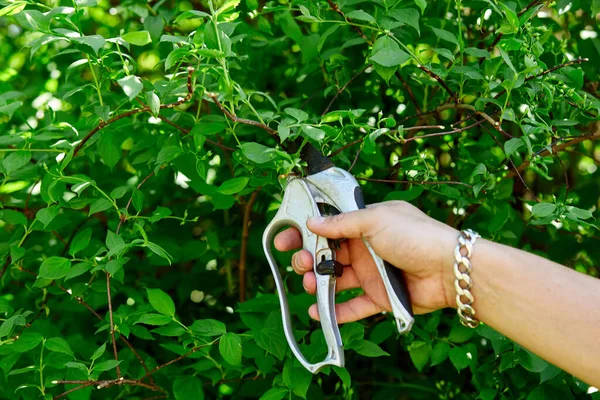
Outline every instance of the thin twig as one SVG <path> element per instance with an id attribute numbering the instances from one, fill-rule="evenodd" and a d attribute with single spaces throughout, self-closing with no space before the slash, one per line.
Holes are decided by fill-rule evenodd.
<path id="1" fill-rule="evenodd" d="M 420 113 L 422 112 L 420 107 L 412 90 L 412 89 L 405 79 L 402 76 L 399 71 L 396 71 L 395 76 L 400 80 L 413 104 L 417 112 Z"/>
<path id="2" fill-rule="evenodd" d="M 368 64 L 357 73 L 348 80 L 337 92 L 331 100 L 321 115 L 323 116 L 328 113 L 330 109 L 341 93 L 345 91 L 350 84 L 359 76 L 372 66 L 371 64 Z"/>
<path id="3" fill-rule="evenodd" d="M 6 260 L 5 261 L 2 269 L 0 272 L 0 280 L 1 280 L 11 262 L 11 257 L 12 256 L 8 255 Z"/>
<path id="4" fill-rule="evenodd" d="M 424 66 L 418 63 L 417 67 L 439 83 L 446 91 L 457 104 L 458 100 L 458 97 L 456 93 L 451 90 L 443 79 L 438 75 Z"/>
<path id="5" fill-rule="evenodd" d="M 251 195 L 245 206 L 244 212 L 242 232 L 240 255 L 239 266 L 238 270 L 239 276 L 239 296 L 240 302 L 244 302 L 246 297 L 246 271 L 247 249 L 249 233 L 249 228 L 251 221 L 251 216 L 252 208 L 260 189 L 256 189 Z"/>
<path id="6" fill-rule="evenodd" d="M 127 220 L 128 210 L 131 205 L 133 198 L 133 194 L 132 194 L 127 203 L 125 209 L 125 211 L 119 221 L 119 223 L 116 230 L 116 234 L 119 234 L 120 229 L 123 223 Z M 155 175 L 155 171 L 151 171 L 137 186 L 137 190 L 139 190 L 151 177 Z M 164 168 L 164 165 L 159 168 L 162 169 Z"/>
<path id="7" fill-rule="evenodd" d="M 151 110 L 149 106 L 133 109 L 116 116 L 106 121 L 102 121 L 86 135 L 74 150 L 73 157 L 77 156 L 82 147 L 98 132 L 107 126 L 121 119 L 143 112 L 150 112 Z M 192 67 L 188 67 L 187 86 L 188 92 L 185 97 L 173 103 L 160 105 L 160 109 L 167 109 L 174 108 L 190 100 L 193 94 L 192 81 L 192 77 L 194 70 Z"/>
<path id="8" fill-rule="evenodd" d="M 119 362 L 118 361 L 118 355 L 115 338 L 114 331 L 114 326 L 113 315 L 111 293 L 110 278 L 110 273 L 107 271 L 105 271 L 106 275 L 106 282 L 108 305 L 109 312 L 110 332 L 115 361 Z M 117 378 L 121 379 L 121 372 L 120 367 L 118 364 L 116 367 L 117 374 Z"/>
<path id="9" fill-rule="evenodd" d="M 349 173 L 354 167 L 357 162 L 360 155 L 363 149 L 362 145 L 358 150 L 353 161 L 348 170 Z"/>
<path id="10" fill-rule="evenodd" d="M 143 381 L 146 378 L 158 371 L 164 368 L 185 358 L 194 353 L 200 349 L 209 345 L 211 344 L 206 344 L 204 345 L 198 346 L 191 349 L 191 350 L 184 354 L 163 364 L 156 367 L 149 372 L 141 378 L 140 377 L 139 381 Z"/>
<path id="11" fill-rule="evenodd" d="M 361 181 L 365 181 L 379 183 L 407 184 L 433 185 L 458 185 L 467 187 L 472 188 L 473 186 L 463 182 L 453 181 L 419 181 L 401 180 L 381 179 L 365 178 L 357 177 L 354 179 Z"/>
<path id="12" fill-rule="evenodd" d="M 234 122 L 240 123 L 257 127 L 264 130 L 268 133 L 273 136 L 278 137 L 277 131 L 276 131 L 265 124 L 255 121 L 243 118 L 238 117 L 234 114 L 229 111 L 218 101 L 216 93 L 208 92 L 206 94 L 212 99 L 219 108 L 228 118 Z"/>
<path id="13" fill-rule="evenodd" d="M 186 135 L 190 133 L 191 132 L 190 130 L 180 126 L 166 117 L 159 115 L 158 118 L 159 118 L 164 122 L 174 127 L 179 130 Z M 236 150 L 235 149 L 212 140 L 205 137 L 205 141 L 210 144 L 214 146 L 218 147 L 224 150 L 232 152 Z"/>
<path id="14" fill-rule="evenodd" d="M 335 156 L 347 149 L 359 143 L 363 142 L 364 138 L 361 138 L 349 143 L 348 143 L 339 149 L 336 150 L 329 154 L 328 157 L 330 157 L 330 158 Z"/>

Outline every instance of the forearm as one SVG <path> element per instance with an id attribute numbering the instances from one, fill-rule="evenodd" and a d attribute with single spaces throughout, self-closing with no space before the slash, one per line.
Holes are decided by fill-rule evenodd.
<path id="1" fill-rule="evenodd" d="M 476 244 L 472 259 L 473 269 L 471 274 L 474 284 L 472 291 L 475 298 L 474 307 L 480 320 L 556 366 L 576 376 L 591 385 L 600 386 L 600 309 L 600 281 L 537 256 L 505 246 L 480 239 Z"/>

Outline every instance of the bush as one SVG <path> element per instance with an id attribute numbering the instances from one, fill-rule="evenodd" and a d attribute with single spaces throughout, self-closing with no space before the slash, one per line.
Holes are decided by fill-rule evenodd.
<path id="1" fill-rule="evenodd" d="M 261 247 L 262 232 L 278 208 L 285 176 L 302 170 L 298 155 L 285 153 L 277 143 L 303 136 L 360 179 L 368 202 L 396 199 L 409 201 L 437 219 L 457 227 L 471 227 L 490 239 L 530 251 L 597 277 L 600 254 L 594 216 L 600 193 L 596 169 L 600 161 L 598 81 L 598 1 L 375 1 L 226 1 L 114 2 L 91 0 L 29 2 L 17 0 L 5 3 L 0 12 L 1 220 L 0 277 L 0 397 L 8 399 L 205 398 L 321 399 L 396 398 L 565 399 L 586 397 L 587 386 L 484 325 L 474 331 L 462 327 L 450 309 L 418 317 L 412 332 L 398 338 L 388 315 L 342 326 L 348 368 L 328 370 L 314 378 L 295 361 L 284 338 L 274 284 Z M 303 293 L 299 277 L 287 275 L 296 332 L 309 359 L 324 357 L 325 348 L 319 326 L 305 312 L 315 298 Z M 290 254 L 277 254 L 281 266 L 288 266 Z"/>

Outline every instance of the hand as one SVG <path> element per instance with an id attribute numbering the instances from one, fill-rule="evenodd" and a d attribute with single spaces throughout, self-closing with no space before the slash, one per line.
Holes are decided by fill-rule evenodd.
<path id="1" fill-rule="evenodd" d="M 336 306 L 338 324 L 359 320 L 384 311 L 391 311 L 384 285 L 372 257 L 361 238 L 365 238 L 379 256 L 393 265 L 403 270 L 415 314 L 422 314 L 453 305 L 454 297 L 453 252 L 459 232 L 452 228 L 429 217 L 407 202 L 392 201 L 371 205 L 366 209 L 324 218 L 312 218 L 307 221 L 307 227 L 316 234 L 333 239 L 348 238 L 341 245 L 341 250 L 337 251 L 337 260 L 345 265 L 342 277 L 337 278 L 336 291 L 363 288 L 364 294 Z M 312 294 L 316 293 L 316 280 L 313 270 L 313 259 L 311 253 L 301 249 L 292 256 L 292 266 L 297 273 L 304 275 L 303 284 L 306 291 Z M 303 239 L 297 229 L 291 228 L 280 233 L 275 239 L 275 246 L 280 252 L 301 248 Z M 308 311 L 312 318 L 318 319 L 317 306 L 313 304 Z"/>

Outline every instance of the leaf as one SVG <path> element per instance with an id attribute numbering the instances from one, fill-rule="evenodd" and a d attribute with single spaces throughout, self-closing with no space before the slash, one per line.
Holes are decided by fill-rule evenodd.
<path id="1" fill-rule="evenodd" d="M 70 347 L 67 341 L 59 337 L 48 339 L 45 343 L 45 348 L 51 351 L 56 352 L 64 353 L 72 356 L 73 352 Z"/>
<path id="2" fill-rule="evenodd" d="M 149 301 L 153 308 L 158 312 L 162 314 L 174 317 L 175 313 L 175 306 L 173 301 L 169 295 L 159 289 L 149 289 L 148 287 L 147 292 Z"/>
<path id="3" fill-rule="evenodd" d="M 36 219 L 40 221 L 44 226 L 45 229 L 54 219 L 58 214 L 60 210 L 60 207 L 56 205 L 53 205 L 42 209 L 38 211 L 36 215 Z"/>
<path id="4" fill-rule="evenodd" d="M 403 201 L 411 201 L 419 197 L 424 191 L 424 187 L 419 185 L 419 186 L 416 185 L 405 191 L 395 191 L 388 193 L 384 199 L 384 201 L 400 200 Z"/>
<path id="5" fill-rule="evenodd" d="M 240 146 L 245 157 L 254 162 L 260 164 L 272 161 L 274 157 L 273 153 L 276 150 L 254 142 L 250 142 L 248 143 L 244 143 Z"/>
<path id="6" fill-rule="evenodd" d="M 447 49 L 443 48 L 436 48 L 434 49 L 433 49 L 437 54 L 451 61 L 454 61 L 455 59 L 453 53 Z"/>
<path id="7" fill-rule="evenodd" d="M 4 7 L 0 10 L 0 17 L 14 15 L 19 13 L 26 7 L 27 3 L 28 2 L 21 2 L 17 1 Z"/>
<path id="8" fill-rule="evenodd" d="M 225 324 L 220 321 L 212 319 L 204 319 L 202 320 L 196 320 L 190 327 L 193 333 L 200 336 L 219 336 L 226 333 L 226 328 Z"/>
<path id="9" fill-rule="evenodd" d="M 249 181 L 249 177 L 239 177 L 237 178 L 233 178 L 222 183 L 218 190 L 218 192 L 223 194 L 230 195 L 236 194 L 245 188 Z"/>
<path id="10" fill-rule="evenodd" d="M 143 211 L 144 198 L 144 194 L 141 190 L 135 189 L 132 195 L 132 202 L 134 206 L 134 207 L 138 213 Z"/>
<path id="11" fill-rule="evenodd" d="M 568 213 L 578 219 L 584 220 L 588 219 L 593 218 L 593 215 L 591 211 L 571 206 L 567 206 L 567 209 Z"/>
<path id="12" fill-rule="evenodd" d="M 141 80 L 139 77 L 132 75 L 124 77 L 118 80 L 119 85 L 122 87 L 124 92 L 128 97 L 131 100 L 135 99 L 140 92 L 144 88 Z"/>
<path id="13" fill-rule="evenodd" d="M 104 268 L 111 276 L 115 276 L 118 272 L 123 266 L 123 265 L 129 261 L 129 258 L 123 258 L 115 259 L 108 261 Z"/>
<path id="14" fill-rule="evenodd" d="M 234 366 L 238 366 L 241 365 L 242 357 L 242 344 L 240 336 L 234 333 L 229 332 L 222 335 L 219 341 L 219 351 L 224 360 L 228 363 Z"/>
<path id="15" fill-rule="evenodd" d="M 152 42 L 152 40 L 149 31 L 142 30 L 144 31 L 130 32 L 126 33 L 121 36 L 122 39 L 129 43 L 133 45 L 140 46 L 144 46 Z"/>
<path id="16" fill-rule="evenodd" d="M 524 141 L 520 138 L 513 138 L 505 142 L 504 147 L 507 157 L 509 157 L 513 154 L 517 152 L 520 147 L 524 146 Z"/>
<path id="17" fill-rule="evenodd" d="M 470 361 L 467 355 L 468 351 L 462 347 L 456 346 L 451 349 L 449 353 L 449 357 L 451 362 L 454 366 L 459 372 L 468 366 Z"/>
<path id="18" fill-rule="evenodd" d="M 71 260 L 61 257 L 54 256 L 48 258 L 41 264 L 38 276 L 38 278 L 53 279 L 59 279 L 65 276 L 69 271 L 71 267 Z"/>
<path id="19" fill-rule="evenodd" d="M 484 49 L 480 49 L 472 47 L 469 47 L 464 50 L 465 53 L 479 58 L 483 58 L 487 59 L 491 58 L 491 54 L 486 50 Z"/>
<path id="20" fill-rule="evenodd" d="M 113 203 L 104 197 L 93 202 L 90 206 L 88 216 L 90 216 L 96 213 L 104 211 L 112 207 L 113 207 Z"/>
<path id="21" fill-rule="evenodd" d="M 302 122 L 308 119 L 309 115 L 305 112 L 301 110 L 293 108 L 286 108 L 284 111 L 289 115 L 290 115 L 295 118 L 298 122 Z"/>
<path id="22" fill-rule="evenodd" d="M 135 323 L 136 324 L 140 323 L 149 325 L 160 326 L 165 325 L 169 323 L 174 319 L 168 315 L 149 313 L 151 314 L 145 314 L 140 317 Z"/>
<path id="23" fill-rule="evenodd" d="M 364 325 L 357 322 L 350 323 L 344 324 L 340 330 L 340 334 L 343 342 L 346 347 L 356 341 L 360 341 L 360 340 L 364 339 L 365 329 Z"/>
<path id="24" fill-rule="evenodd" d="M 75 37 L 71 39 L 71 40 L 88 46 L 92 48 L 95 54 L 97 55 L 99 50 L 105 45 L 106 41 L 102 36 L 98 35 L 92 35 L 90 36 Z"/>
<path id="25" fill-rule="evenodd" d="M 555 212 L 557 208 L 557 204 L 547 203 L 538 203 L 533 206 L 532 211 L 532 215 L 537 218 L 542 218 L 547 217 L 551 215 Z"/>
<path id="26" fill-rule="evenodd" d="M 372 56 L 370 57 L 370 61 L 376 63 L 385 67 L 392 67 L 401 65 L 405 62 L 410 58 L 409 54 L 403 51 L 398 48 L 389 47 L 381 50 Z"/>
<path id="27" fill-rule="evenodd" d="M 437 365 L 445 361 L 448 356 L 450 349 L 450 345 L 444 342 L 439 341 L 433 348 L 431 355 L 431 366 Z"/>
<path id="28" fill-rule="evenodd" d="M 404 25 L 408 25 L 412 27 L 420 34 L 420 28 L 419 23 L 420 15 L 418 10 L 411 8 L 406 8 L 404 9 L 394 9 L 390 11 L 388 15 Z"/>
<path id="29" fill-rule="evenodd" d="M 432 29 L 437 37 L 442 40 L 449 42 L 456 45 L 456 46 L 460 46 L 457 38 L 454 34 L 450 32 L 445 30 L 432 27 Z"/>
<path id="30" fill-rule="evenodd" d="M 347 347 L 355 351 L 359 354 L 364 356 L 371 357 L 389 356 L 389 354 L 381 349 L 378 345 L 372 342 L 365 340 L 359 340 L 353 343 Z"/>
<path id="31" fill-rule="evenodd" d="M 280 400 L 288 396 L 289 390 L 290 389 L 279 387 L 273 387 L 266 392 L 261 396 L 259 400 Z"/>
<path id="32" fill-rule="evenodd" d="M 106 349 L 106 343 L 103 343 L 99 348 L 95 350 L 90 359 L 92 361 L 96 360 L 97 359 L 103 355 Z"/>
<path id="33" fill-rule="evenodd" d="M 27 219 L 23 213 L 12 210 L 4 209 L 6 210 L 0 210 L 0 218 L 3 222 L 14 225 L 22 225 L 27 226 Z"/>
<path id="34" fill-rule="evenodd" d="M 108 371 L 113 369 L 117 367 L 121 362 L 122 360 L 116 361 L 118 360 L 106 360 L 108 361 L 101 362 L 93 366 L 93 371 L 98 372 Z"/>
<path id="35" fill-rule="evenodd" d="M 355 10 L 346 14 L 346 17 L 355 20 L 359 20 L 374 23 L 376 23 L 375 19 L 369 14 L 362 10 Z"/>
<path id="36" fill-rule="evenodd" d="M 173 386 L 173 393 L 176 400 L 203 400 L 204 396 L 203 385 L 199 378 L 192 376 L 180 376 L 175 379 Z"/>
<path id="37" fill-rule="evenodd" d="M 92 232 L 91 228 L 87 228 L 78 232 L 73 239 L 69 247 L 69 255 L 75 256 L 79 252 L 83 250 L 87 247 L 89 243 L 91 238 Z"/>
<path id="38" fill-rule="evenodd" d="M 113 250 L 122 246 L 125 245 L 125 241 L 121 238 L 121 236 L 109 230 L 108 229 L 105 243 L 106 245 L 109 250 Z"/>
<path id="39" fill-rule="evenodd" d="M 420 7 L 422 15 L 424 12 L 427 6 L 427 1 L 425 0 L 415 0 L 415 4 L 416 4 Z"/>
<path id="40" fill-rule="evenodd" d="M 150 91 L 146 93 L 146 100 L 148 104 L 153 115 L 156 116 L 159 114 L 160 110 L 160 100 L 158 96 L 154 91 Z"/>
<path id="41" fill-rule="evenodd" d="M 2 162 L 2 164 L 8 175 L 9 175 L 17 171 L 27 165 L 31 159 L 31 152 L 27 150 L 19 150 L 8 155 Z"/>
<path id="42" fill-rule="evenodd" d="M 156 254 L 160 257 L 163 258 L 169 262 L 169 265 L 172 261 L 172 257 L 160 246 L 152 242 L 147 242 L 145 246 L 145 247 L 149 248 L 152 252 Z"/>
<path id="43" fill-rule="evenodd" d="M 12 369 L 8 375 L 9 376 L 19 375 L 25 373 L 36 371 L 38 370 L 36 366 L 35 365 L 31 365 L 31 366 L 26 367 L 13 370 Z M 15 389 L 15 393 L 18 389 L 18 387 L 16 391 Z"/>
<path id="44" fill-rule="evenodd" d="M 170 162 L 174 160 L 184 152 L 179 146 L 169 146 L 162 149 L 159 153 L 157 157 L 156 163 L 162 165 Z"/>
<path id="45" fill-rule="evenodd" d="M 36 332 L 32 332 L 26 331 L 15 341 L 11 347 L 11 351 L 18 353 L 25 353 L 37 347 L 43 340 L 42 335 Z"/>
<path id="46" fill-rule="evenodd" d="M 121 150 L 118 145 L 116 141 L 115 135 L 110 132 L 106 132 L 100 137 L 99 142 L 99 150 L 100 156 L 106 165 L 111 169 L 117 164 L 121 157 Z"/>
<path id="47" fill-rule="evenodd" d="M 417 370 L 418 370 L 420 373 L 429 360 L 432 351 L 431 344 L 420 341 L 415 341 L 408 347 L 410 357 Z"/>
<path id="48" fill-rule="evenodd" d="M 466 327 L 461 324 L 455 324 L 452 328 L 449 335 L 448 339 L 455 343 L 462 343 L 468 341 L 472 337 L 474 333 L 473 329 Z"/>

